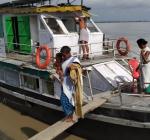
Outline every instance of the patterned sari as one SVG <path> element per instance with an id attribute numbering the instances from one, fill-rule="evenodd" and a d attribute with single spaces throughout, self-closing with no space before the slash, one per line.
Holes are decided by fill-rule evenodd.
<path id="1" fill-rule="evenodd" d="M 75 92 L 75 87 L 72 80 L 71 80 L 69 72 L 69 66 L 73 63 L 78 63 L 80 64 L 79 60 L 77 60 L 79 59 L 75 57 L 71 57 L 69 58 L 65 61 L 63 62 L 62 67 L 64 75 L 64 78 L 62 84 L 62 91 L 60 100 L 64 111 L 66 116 L 67 115 L 72 115 L 74 111 L 74 102 L 73 95 Z"/>

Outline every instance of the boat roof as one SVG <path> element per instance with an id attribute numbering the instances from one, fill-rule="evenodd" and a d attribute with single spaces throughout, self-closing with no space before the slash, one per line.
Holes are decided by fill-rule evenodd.
<path id="1" fill-rule="evenodd" d="M 10 0 L 9 1 L 4 3 L 0 4 L 0 7 L 7 7 L 14 6 L 15 7 L 28 5 L 28 7 L 31 3 L 31 5 L 35 4 L 39 4 L 38 3 L 42 5 L 42 3 L 43 5 L 45 1 L 48 1 L 46 0 L 12 0 L 10 3 Z"/>
<path id="2" fill-rule="evenodd" d="M 58 0 L 11 0 L 12 1 L 8 0 L 5 0 L 5 2 L 0 4 L 0 7 L 15 6 L 16 7 L 17 6 L 21 6 L 30 5 L 37 4 L 44 5 L 49 3 L 49 4 L 53 3 L 51 1 L 55 2 L 56 1 L 57 5 L 59 2 Z M 70 0 L 66 0 L 66 2 L 60 4 L 72 5 L 71 4 L 76 1 L 78 0 L 76 0 L 72 1 Z M 83 5 L 83 0 L 79 0 L 77 1 L 80 1 L 80 4 Z"/>
<path id="3" fill-rule="evenodd" d="M 46 6 L 42 7 L 22 7 L 18 8 L 14 7 L 6 7 L 0 8 L 0 14 L 35 14 L 50 13 L 58 13 L 62 12 L 60 13 L 68 12 L 66 13 L 71 12 L 80 12 L 86 17 L 90 17 L 90 14 L 85 9 L 84 10 L 82 6 L 77 6 L 79 5 L 74 6 L 70 5 L 72 6 L 60 6 L 62 7 L 55 6 L 51 6 L 53 7 L 49 6 L 45 7 Z"/>
<path id="4" fill-rule="evenodd" d="M 26 0 L 28 1 L 21 0 L 17 0 L 15 1 L 9 2 L 1 4 L 0 5 L 0 14 L 31 14 L 54 13 L 62 13 L 66 12 L 66 13 L 70 12 L 74 13 L 75 12 L 79 12 L 86 17 L 90 17 L 90 15 L 87 11 L 91 9 L 87 7 L 82 5 L 72 5 L 67 3 L 63 3 L 56 5 L 41 4 L 41 0 Z M 34 5 L 34 3 L 40 3 L 40 5 Z M 46 0 L 42 0 L 43 4 L 45 2 L 43 1 L 48 1 Z"/>

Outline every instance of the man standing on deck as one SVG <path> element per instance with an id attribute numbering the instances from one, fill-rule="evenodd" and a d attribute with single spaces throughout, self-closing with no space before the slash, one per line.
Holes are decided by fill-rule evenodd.
<path id="1" fill-rule="evenodd" d="M 143 80 L 144 84 L 144 92 L 146 93 L 150 93 L 150 48 L 146 46 L 148 42 L 146 40 L 141 38 L 142 39 L 138 39 L 137 42 L 138 45 L 141 50 L 140 57 L 142 65 L 142 69 L 141 70 L 143 71 L 141 71 L 143 74 L 144 82 Z"/>
<path id="2" fill-rule="evenodd" d="M 83 60 L 88 59 L 89 59 L 89 49 L 88 44 L 89 40 L 89 36 L 86 25 L 85 20 L 84 18 L 79 18 L 79 24 L 80 30 L 79 41 L 82 48 L 83 54 L 83 59 L 82 57 Z"/>
<path id="3" fill-rule="evenodd" d="M 71 51 L 70 47 L 66 46 L 63 46 L 60 51 L 62 54 L 62 55 L 64 62 L 62 64 L 63 76 L 64 77 L 60 79 L 64 79 L 62 81 L 62 91 L 60 99 L 64 112 L 66 116 L 66 121 L 75 121 L 73 120 L 74 108 L 74 102 L 73 95 L 75 92 L 75 87 L 73 81 L 71 80 L 70 73 L 70 65 L 74 63 L 80 64 L 80 62 L 78 58 L 76 57 L 72 57 L 71 55 Z"/>

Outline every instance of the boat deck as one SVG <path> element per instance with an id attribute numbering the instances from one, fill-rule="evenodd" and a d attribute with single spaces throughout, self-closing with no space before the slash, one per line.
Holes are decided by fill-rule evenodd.
<path id="1" fill-rule="evenodd" d="M 7 53 L 6 58 L 0 58 L 0 61 L 13 63 L 19 65 L 33 68 L 38 69 L 36 65 L 35 55 L 28 55 L 16 53 Z M 97 57 L 93 57 L 87 60 L 84 60 L 80 59 L 81 63 L 82 66 L 85 67 L 90 66 L 94 64 L 101 63 L 113 60 L 117 60 L 118 61 L 131 59 L 131 57 L 127 56 L 114 55 L 116 56 L 114 58 L 111 53 L 109 56 L 107 53 L 106 55 L 104 55 Z M 47 70 L 51 70 L 53 66 L 52 64 L 54 63 L 51 63 L 47 69 Z M 54 62 L 54 58 L 53 57 L 51 61 Z M 41 61 L 45 61 L 43 60 L 45 59 L 41 60 Z"/>
<path id="2" fill-rule="evenodd" d="M 110 108 L 110 107 L 114 109 L 121 109 L 133 111 L 144 112 L 150 113 L 150 95 L 146 94 L 126 93 L 120 93 L 122 94 L 118 96 L 114 96 L 110 99 L 109 100 L 104 106 L 105 107 Z"/>
<path id="3" fill-rule="evenodd" d="M 131 110 L 147 111 L 150 112 L 150 95 L 146 95 L 142 96 L 142 94 L 133 94 L 122 93 L 121 96 L 117 96 L 113 97 L 109 100 L 110 101 L 103 106 L 105 106 L 109 107 L 110 106 L 116 108 L 127 108 Z M 34 69 L 39 70 L 36 65 L 35 62 L 35 55 L 26 55 L 15 53 L 8 53 L 6 58 L 2 57 L 0 57 L 0 61 L 3 62 L 10 63 L 15 65 L 19 67 L 26 67 Z M 94 64 L 101 63 L 113 60 L 116 60 L 121 63 L 127 63 L 123 60 L 127 60 L 131 58 L 127 56 L 125 57 L 118 55 L 117 54 L 115 58 L 109 57 L 108 55 L 104 55 L 99 57 L 88 59 L 90 60 L 81 60 L 81 65 L 84 67 L 92 66 Z M 51 63 L 51 65 L 44 71 L 52 71 L 53 68 Z"/>

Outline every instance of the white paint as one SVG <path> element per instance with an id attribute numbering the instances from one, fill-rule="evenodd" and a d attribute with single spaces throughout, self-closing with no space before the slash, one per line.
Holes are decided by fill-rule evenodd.
<path id="1" fill-rule="evenodd" d="M 89 47 L 91 55 L 91 56 L 95 57 L 93 56 L 98 56 L 102 55 L 103 51 L 103 34 L 98 32 L 94 33 L 90 33 L 89 40 Z"/>
<path id="2" fill-rule="evenodd" d="M 54 35 L 54 48 L 56 48 L 56 52 L 58 52 L 62 46 L 66 46 L 66 45 L 71 47 L 71 52 L 74 54 L 78 54 L 79 53 L 78 40 L 79 37 L 77 33 L 69 33 L 71 34 L 56 35 Z"/>
<path id="3" fill-rule="evenodd" d="M 52 53 L 54 57 L 56 53 L 59 52 L 61 47 L 64 46 L 69 46 L 71 47 L 71 51 L 73 55 L 82 55 L 82 52 L 78 42 L 79 42 L 79 35 L 77 32 L 71 33 L 69 32 L 63 23 L 59 18 L 49 15 L 41 15 L 39 18 L 39 40 L 40 44 L 46 44 L 52 49 Z M 89 44 L 90 54 L 94 56 L 97 56 L 102 55 L 103 45 L 103 34 L 102 32 L 91 19 L 90 22 L 97 30 L 97 32 L 90 32 L 89 30 Z M 44 18 L 54 18 L 61 29 L 64 33 L 65 34 L 54 34 L 52 30 L 47 24 Z M 41 22 L 44 25 L 45 29 L 41 29 L 40 26 Z"/>
<path id="4" fill-rule="evenodd" d="M 37 16 L 36 15 L 34 16 L 30 16 L 30 26 L 31 40 L 32 52 L 36 51 L 35 50 L 35 42 L 39 42 L 39 38 L 38 27 Z"/>

